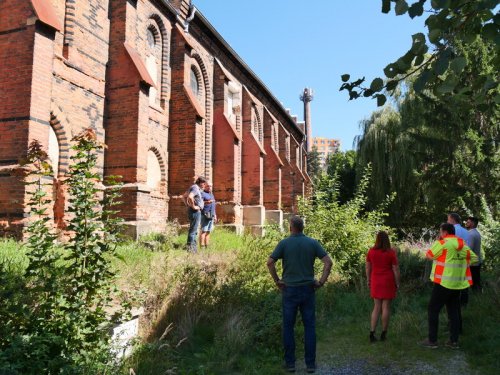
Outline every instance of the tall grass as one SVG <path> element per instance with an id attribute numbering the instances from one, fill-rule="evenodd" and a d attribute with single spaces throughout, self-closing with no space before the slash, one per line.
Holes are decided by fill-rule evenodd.
<path id="1" fill-rule="evenodd" d="M 118 272 L 117 286 L 124 291 L 124 297 L 144 306 L 146 310 L 141 322 L 142 338 L 137 344 L 134 353 L 124 365 L 123 372 L 129 374 L 130 367 L 138 374 L 280 374 L 282 360 L 281 337 L 281 296 L 272 283 L 264 263 L 281 235 L 271 232 L 268 238 L 241 237 L 225 230 L 216 230 L 213 234 L 211 247 L 194 256 L 183 250 L 185 233 L 165 241 L 155 234 L 141 241 L 121 244 L 118 250 L 121 259 L 114 261 L 114 267 Z M 462 350 L 452 351 L 441 348 L 435 351 L 425 350 L 416 344 L 427 336 L 427 305 L 432 287 L 428 281 L 429 263 L 423 258 L 418 243 L 398 243 L 398 252 L 402 276 L 402 287 L 394 303 L 388 342 L 371 345 L 368 340 L 369 320 L 372 304 L 368 291 L 362 282 L 356 288 L 334 275 L 326 286 L 317 293 L 318 364 L 324 373 L 335 373 L 359 363 L 360 373 L 384 369 L 388 372 L 412 374 L 495 374 L 500 366 L 500 295 L 496 276 L 485 274 L 485 294 L 472 294 L 468 307 L 464 311 L 464 335 L 460 338 Z M 0 241 L 0 264 L 9 264 L 10 269 L 22 275 L 27 260 L 21 247 L 15 241 Z M 439 342 L 447 341 L 447 318 L 443 310 L 440 325 Z M 303 331 L 299 320 L 297 327 L 298 364 L 302 355 L 301 346 Z M 153 240 L 163 244 L 159 246 L 150 246 L 140 242 Z"/>
<path id="2" fill-rule="evenodd" d="M 24 273 L 24 271 L 28 265 L 28 259 L 25 253 L 25 249 L 17 242 L 13 240 L 9 239 L 0 239 L 0 266 L 3 272 L 8 272 L 13 274 L 20 275 Z"/>

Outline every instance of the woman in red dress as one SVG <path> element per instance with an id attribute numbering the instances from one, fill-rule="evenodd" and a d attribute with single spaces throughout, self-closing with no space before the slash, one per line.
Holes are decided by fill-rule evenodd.
<path id="1" fill-rule="evenodd" d="M 400 275 L 397 257 L 395 250 L 391 248 L 389 237 L 386 232 L 380 231 L 377 235 L 375 244 L 368 252 L 366 260 L 366 276 L 371 296 L 374 301 L 374 307 L 371 316 L 370 342 L 376 342 L 375 332 L 381 311 L 382 313 L 382 328 L 381 341 L 385 341 L 390 317 L 390 308 L 391 300 L 395 298 L 398 287 L 399 289 Z"/>

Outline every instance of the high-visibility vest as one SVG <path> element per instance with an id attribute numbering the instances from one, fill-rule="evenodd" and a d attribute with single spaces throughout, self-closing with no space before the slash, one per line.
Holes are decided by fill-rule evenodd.
<path id="1" fill-rule="evenodd" d="M 440 240 L 435 242 L 425 255 L 433 261 L 432 271 L 430 277 L 431 281 L 449 289 L 465 289 L 472 285 L 472 278 L 470 268 L 470 263 L 475 264 L 478 260 L 477 255 L 465 244 L 464 240 L 453 235 L 449 235 Z"/>

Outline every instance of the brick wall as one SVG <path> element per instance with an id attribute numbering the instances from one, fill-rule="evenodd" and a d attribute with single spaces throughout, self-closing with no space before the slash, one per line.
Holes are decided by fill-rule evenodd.
<path id="1" fill-rule="evenodd" d="M 274 140 L 277 140 L 278 136 L 275 132 L 278 132 L 279 125 L 275 117 L 266 109 L 264 112 L 264 136 L 265 150 L 267 154 L 264 167 L 264 183 L 263 188 L 264 198 L 263 202 L 267 210 L 277 210 L 282 208 L 282 168 L 284 164 L 279 155 L 279 143 L 277 148 Z"/>
<path id="2" fill-rule="evenodd" d="M 299 165 L 286 159 L 284 138 L 295 138 L 300 146 L 303 135 L 288 114 L 197 15 L 191 22 L 188 34 L 184 30 L 184 21 L 189 15 L 191 0 L 174 0 L 169 3 L 177 10 L 180 22 L 170 7 L 158 1 L 144 0 L 50 0 L 2 0 L 0 5 L 0 130 L 3 136 L 0 145 L 0 233 L 13 233 L 21 227 L 27 215 L 25 187 L 19 173 L 19 160 L 25 155 L 30 139 L 37 139 L 48 149 L 50 126 L 57 137 L 59 157 L 58 165 L 59 175 L 53 176 L 54 216 L 57 227 L 64 230 L 68 196 L 64 182 L 71 154 L 71 138 L 90 126 L 108 147 L 99 157 L 99 169 L 105 176 L 121 175 L 124 183 L 124 202 L 121 213 L 137 235 L 139 230 L 160 229 L 168 218 L 186 222 L 185 208 L 180 198 L 198 174 L 213 180 L 216 198 L 224 205 L 218 206 L 219 216 L 227 223 L 241 225 L 241 205 L 266 205 L 268 209 L 292 208 L 291 198 L 303 191 L 308 179 L 300 170 L 305 164 L 306 156 L 302 152 Z M 151 153 L 155 154 L 159 177 L 158 183 L 152 187 L 149 180 Z M 229 85 L 239 93 L 233 99 L 234 110 L 228 107 Z M 199 92 L 194 92 L 190 81 L 194 70 Z M 37 4 L 44 4 L 44 12 L 37 13 Z M 273 147 L 277 135 L 279 146 Z"/>

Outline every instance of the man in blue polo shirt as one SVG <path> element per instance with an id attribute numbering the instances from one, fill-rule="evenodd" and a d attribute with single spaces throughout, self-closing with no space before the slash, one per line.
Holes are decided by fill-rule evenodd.
<path id="1" fill-rule="evenodd" d="M 267 261 L 267 265 L 274 281 L 282 293 L 283 327 L 283 340 L 285 352 L 285 367 L 290 372 L 295 372 L 295 346 L 294 329 L 297 311 L 300 310 L 304 328 L 304 338 L 306 371 L 314 374 L 316 367 L 316 344 L 315 321 L 315 290 L 323 286 L 327 280 L 332 266 L 332 261 L 320 244 L 315 240 L 303 234 L 304 222 L 299 216 L 293 216 L 290 221 L 290 236 L 279 243 Z M 317 257 L 323 262 L 323 271 L 320 279 L 316 281 L 314 273 L 314 263 Z M 283 271 L 282 280 L 278 276 L 275 264 L 280 258 L 283 263 Z"/>

